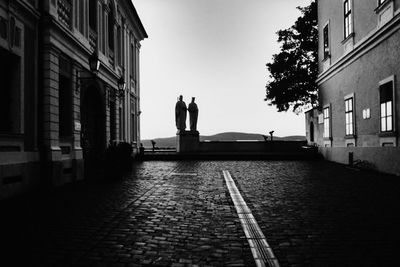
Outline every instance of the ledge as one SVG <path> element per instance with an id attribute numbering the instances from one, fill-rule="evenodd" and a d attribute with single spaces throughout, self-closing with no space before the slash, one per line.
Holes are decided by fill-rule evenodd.
<path id="1" fill-rule="evenodd" d="M 380 137 L 395 137 L 397 136 L 397 132 L 396 131 L 393 131 L 389 132 L 381 132 L 377 135 Z"/>
<path id="2" fill-rule="evenodd" d="M 368 52 L 379 43 L 386 39 L 390 36 L 400 28 L 400 24 L 398 23 L 400 20 L 400 11 L 398 14 L 397 11 L 393 18 L 387 23 L 383 26 L 372 31 L 368 34 L 361 40 L 355 44 L 353 50 L 343 55 L 330 65 L 330 67 L 320 72 L 316 81 L 318 85 L 324 82 L 332 76 L 359 58 L 363 55 Z M 325 62 L 323 60 L 321 63 Z"/>
<path id="3" fill-rule="evenodd" d="M 394 0 L 385 0 L 385 1 L 374 9 L 375 12 L 378 13 L 384 9 L 389 3 L 393 1 Z"/>
<path id="4" fill-rule="evenodd" d="M 353 32 L 349 34 L 346 38 L 341 41 L 342 44 L 344 44 L 351 39 L 354 38 L 355 34 L 354 32 Z"/>

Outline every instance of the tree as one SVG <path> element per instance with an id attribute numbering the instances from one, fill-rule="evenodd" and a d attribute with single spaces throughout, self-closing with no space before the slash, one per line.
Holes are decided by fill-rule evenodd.
<path id="1" fill-rule="evenodd" d="M 271 79 L 266 86 L 266 96 L 265 101 L 269 101 L 269 105 L 275 105 L 279 112 L 286 111 L 290 108 L 295 112 L 300 112 L 304 106 L 316 106 L 318 103 L 318 88 L 316 82 L 318 71 L 318 39 L 317 16 L 317 0 L 313 0 L 309 6 L 303 8 L 297 7 L 303 14 L 297 19 L 293 26 L 287 29 L 278 31 L 278 41 L 281 45 L 280 53 L 273 55 L 273 62 L 266 64 Z"/>

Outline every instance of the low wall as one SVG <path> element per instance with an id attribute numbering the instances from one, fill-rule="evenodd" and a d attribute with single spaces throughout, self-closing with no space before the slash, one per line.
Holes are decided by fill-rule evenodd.
<path id="1" fill-rule="evenodd" d="M 320 147 L 319 151 L 323 156 L 327 160 L 333 161 L 344 164 L 349 164 L 349 152 L 353 152 L 353 158 L 355 162 L 362 161 L 360 165 L 362 167 L 396 175 L 400 175 L 400 166 L 399 162 L 400 156 L 400 147 Z"/>
<path id="2" fill-rule="evenodd" d="M 40 188 L 42 182 L 41 180 L 40 169 L 39 154 L 36 152 L 7 152 L 3 153 L 0 153 L 0 200 L 21 194 L 31 190 L 35 190 Z"/>
<path id="3" fill-rule="evenodd" d="M 292 153 L 301 152 L 305 149 L 301 148 L 308 143 L 305 141 L 204 141 L 199 143 L 198 152 L 203 153 L 238 153 L 242 152 L 249 153 Z"/>

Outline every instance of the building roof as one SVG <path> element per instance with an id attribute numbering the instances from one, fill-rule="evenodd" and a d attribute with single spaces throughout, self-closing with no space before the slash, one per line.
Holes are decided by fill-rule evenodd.
<path id="1" fill-rule="evenodd" d="M 127 4 L 129 5 L 134 17 L 135 21 L 135 22 L 139 23 L 136 25 L 138 28 L 139 32 L 141 35 L 141 40 L 145 39 L 143 38 L 148 38 L 147 32 L 146 31 L 136 10 L 136 9 L 131 0 L 124 0 L 129 3 Z"/>

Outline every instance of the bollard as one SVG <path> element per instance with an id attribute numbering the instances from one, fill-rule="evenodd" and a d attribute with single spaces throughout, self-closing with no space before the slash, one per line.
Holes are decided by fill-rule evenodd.
<path id="1" fill-rule="evenodd" d="M 348 156 L 349 166 L 353 166 L 353 152 L 349 152 Z"/>

